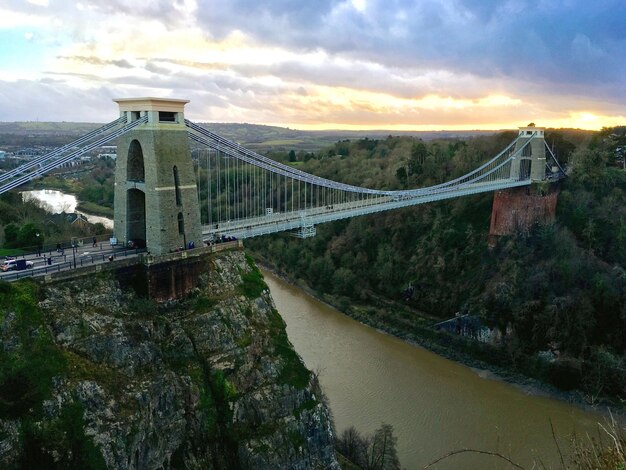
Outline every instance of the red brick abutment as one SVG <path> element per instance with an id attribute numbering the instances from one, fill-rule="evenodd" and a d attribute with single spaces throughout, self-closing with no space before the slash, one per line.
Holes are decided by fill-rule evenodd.
<path id="1" fill-rule="evenodd" d="M 495 243 L 496 237 L 528 232 L 537 225 L 549 224 L 555 220 L 556 208 L 559 192 L 559 188 L 557 184 L 546 185 L 542 184 L 534 184 L 529 186 L 497 191 L 494 194 L 489 235 L 491 243 Z"/>

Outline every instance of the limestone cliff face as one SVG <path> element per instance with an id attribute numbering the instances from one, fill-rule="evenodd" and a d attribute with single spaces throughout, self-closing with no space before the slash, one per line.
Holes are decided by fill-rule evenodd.
<path id="1" fill-rule="evenodd" d="M 331 420 L 316 383 L 288 342 L 282 321 L 258 271 L 239 250 L 207 256 L 207 269 L 187 299 L 158 304 L 138 297 L 133 290 L 122 288 L 112 272 L 29 288 L 38 294 L 37 319 L 29 321 L 19 303 L 27 297 L 20 286 L 3 286 L 7 305 L 1 306 L 0 332 L 3 342 L 2 360 L 18 360 L 22 351 L 42 371 L 34 375 L 32 368 L 5 367 L 0 374 L 0 467 L 9 468 L 27 464 L 82 465 L 119 469 L 187 468 L 210 469 L 252 468 L 278 469 L 338 468 L 334 456 Z M 27 407 L 19 404 L 31 395 L 11 391 L 10 384 L 23 382 L 41 392 Z M 37 347 L 50 359 L 41 362 Z"/>

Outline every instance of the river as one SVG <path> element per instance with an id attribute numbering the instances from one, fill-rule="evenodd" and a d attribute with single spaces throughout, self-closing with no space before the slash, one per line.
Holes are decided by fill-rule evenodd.
<path id="1" fill-rule="evenodd" d="M 526 468 L 533 468 L 533 462 L 542 462 L 549 468 L 561 468 L 558 452 L 552 437 L 551 420 L 563 452 L 568 453 L 568 439 L 574 430 L 578 435 L 597 432 L 597 422 L 605 422 L 603 417 L 550 398 L 527 394 L 515 386 L 487 378 L 488 374 L 464 366 L 361 324 L 285 282 L 265 270 L 264 275 L 279 312 L 286 322 L 288 336 L 309 369 L 319 372 L 321 385 L 327 396 L 338 432 L 353 424 L 361 433 L 371 433 L 384 422 L 393 425 L 398 442 L 398 452 L 403 469 L 418 469 L 451 451 L 467 448 L 502 453 Z M 432 468 L 445 469 L 511 469 L 511 465 L 497 458 L 466 453 L 447 458 Z"/>
<path id="2" fill-rule="evenodd" d="M 81 212 L 76 210 L 78 203 L 76 196 L 56 190 L 43 189 L 39 190 L 24 191 L 21 193 L 23 201 L 34 200 L 43 208 L 50 213 L 63 213 L 61 212 L 72 213 L 76 212 L 85 216 L 90 223 L 102 223 L 108 229 L 113 229 L 113 220 L 109 218 L 94 215 Z"/>

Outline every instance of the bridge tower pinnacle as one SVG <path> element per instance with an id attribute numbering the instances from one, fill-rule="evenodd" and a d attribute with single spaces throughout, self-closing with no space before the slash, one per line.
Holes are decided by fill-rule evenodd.
<path id="1" fill-rule="evenodd" d="M 511 168 L 511 177 L 516 180 L 520 179 L 525 180 L 530 179 L 533 181 L 542 181 L 546 179 L 546 165 L 545 128 L 541 127 L 537 127 L 532 123 L 528 126 L 519 128 L 518 138 L 513 151 L 516 152 L 520 151 Z"/>
<path id="2" fill-rule="evenodd" d="M 119 106 L 121 115 L 126 117 L 128 122 L 143 119 L 147 121 L 120 137 L 117 142 L 117 156 L 115 180 L 114 225 L 115 236 L 122 242 L 145 241 L 147 249 L 155 255 L 165 254 L 182 246 L 188 246 L 191 242 L 199 246 L 202 240 L 199 206 L 196 183 L 188 142 L 188 134 L 184 119 L 184 105 L 189 102 L 185 100 L 151 98 L 115 99 Z"/>

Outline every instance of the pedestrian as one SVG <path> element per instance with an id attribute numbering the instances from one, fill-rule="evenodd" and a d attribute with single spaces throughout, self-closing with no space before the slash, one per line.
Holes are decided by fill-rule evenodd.
<path id="1" fill-rule="evenodd" d="M 97 239 L 94 235 L 93 240 L 93 242 L 92 247 L 96 247 L 97 245 Z"/>

